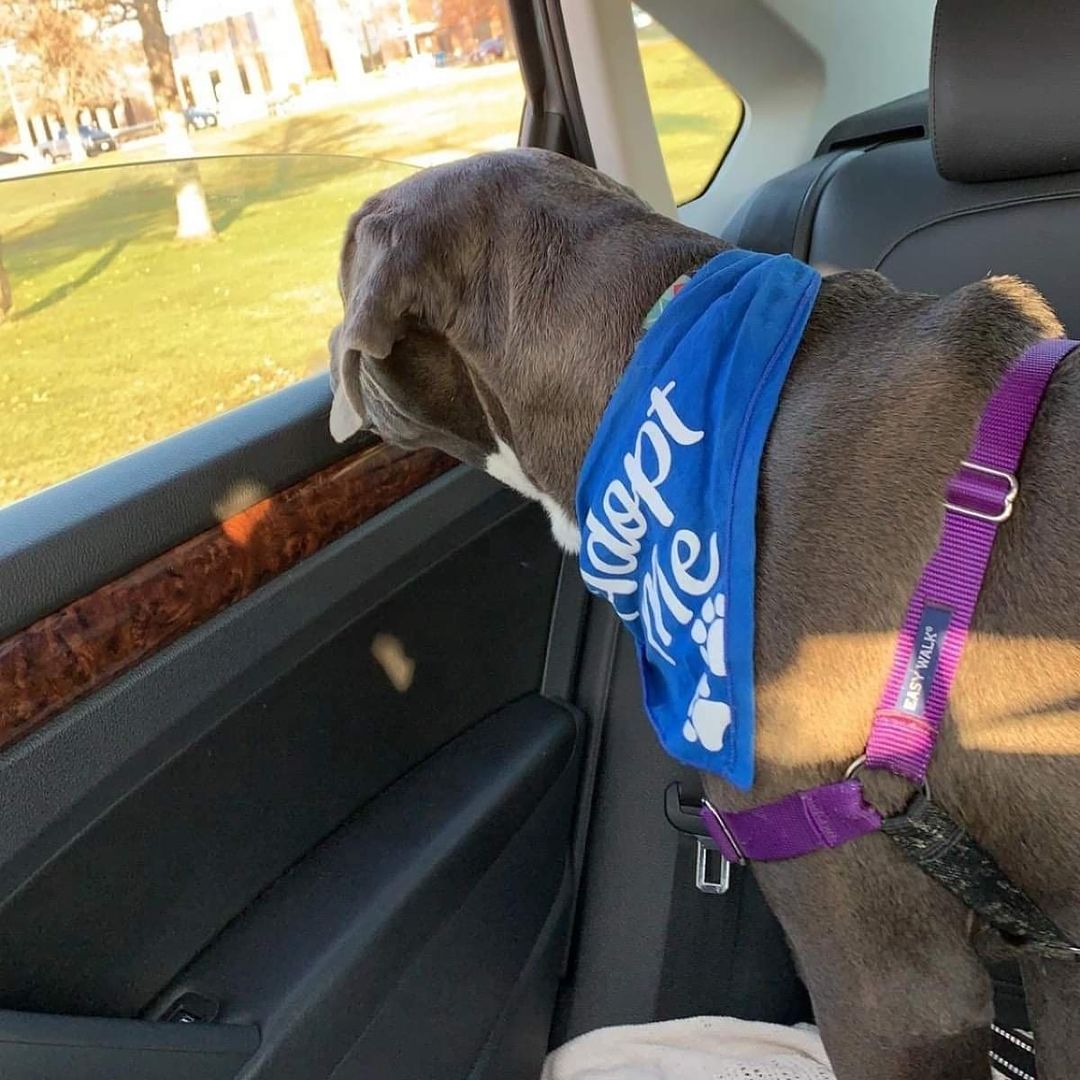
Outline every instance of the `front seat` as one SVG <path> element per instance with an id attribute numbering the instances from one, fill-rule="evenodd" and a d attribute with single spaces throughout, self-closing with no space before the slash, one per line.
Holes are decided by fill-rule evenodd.
<path id="1" fill-rule="evenodd" d="M 736 215 L 724 238 L 756 250 L 792 252 L 826 272 L 868 267 L 878 269 L 901 288 L 941 294 L 992 273 L 1013 273 L 1035 284 L 1050 301 L 1072 335 L 1080 334 L 1080 291 L 1076 287 L 1077 253 L 1069 241 L 1080 236 L 1080 43 L 1080 6 L 1039 0 L 1021 5 L 1005 0 L 939 0 L 935 20 L 930 94 L 916 94 L 839 123 L 825 136 L 813 161 L 764 185 Z"/>

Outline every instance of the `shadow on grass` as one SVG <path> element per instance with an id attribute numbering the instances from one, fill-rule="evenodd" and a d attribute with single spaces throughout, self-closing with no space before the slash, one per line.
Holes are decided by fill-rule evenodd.
<path id="1" fill-rule="evenodd" d="M 355 112 L 348 108 L 328 114 L 319 115 L 318 122 L 313 123 L 311 117 L 294 116 L 273 125 L 245 134 L 232 145 L 235 152 L 265 155 L 302 155 L 319 154 L 328 155 L 345 154 L 361 160 L 356 154 L 357 140 L 364 135 L 375 135 L 380 125 L 358 121 Z"/>
<path id="2" fill-rule="evenodd" d="M 118 239 L 107 250 L 74 279 L 54 288 L 47 294 L 25 309 L 18 309 L 9 317 L 12 323 L 45 310 L 64 299 L 73 292 L 97 278 L 114 260 L 127 245 L 129 241 L 125 239 Z"/>
<path id="3" fill-rule="evenodd" d="M 304 156 L 291 157 L 286 154 L 254 155 L 247 159 L 258 163 L 262 167 L 252 171 L 266 174 L 264 181 L 258 184 L 248 183 L 241 193 L 217 196 L 208 191 L 208 199 L 215 228 L 219 234 L 225 233 L 245 212 L 254 206 L 279 199 L 291 197 L 329 180 L 339 178 L 347 169 L 339 158 Z M 217 212 L 217 207 L 226 200 L 229 204 L 223 212 Z M 301 184 L 297 181 L 300 172 L 306 173 Z"/>
<path id="4" fill-rule="evenodd" d="M 253 171 L 263 173 L 262 183 L 251 183 L 242 195 L 229 198 L 231 205 L 222 213 L 214 215 L 214 224 L 219 233 L 227 231 L 247 210 L 260 203 L 293 196 L 308 188 L 342 176 L 350 171 L 385 163 L 376 159 L 359 156 L 352 152 L 358 138 L 377 129 L 377 125 L 358 122 L 352 112 L 346 111 L 332 117 L 320 116 L 317 124 L 308 117 L 292 117 L 237 139 L 231 148 L 241 159 L 264 166 Z M 208 161 L 221 160 L 209 158 L 199 163 L 204 166 Z"/>
<path id="5" fill-rule="evenodd" d="M 174 166 L 166 161 L 93 168 L 8 181 L 3 194 L 19 195 L 26 206 L 34 207 L 30 217 L 6 232 L 5 243 L 9 275 L 13 278 L 48 273 L 104 242 L 126 244 L 160 234 L 163 242 L 175 231 Z M 355 156 L 262 154 L 197 158 L 211 216 L 218 234 L 224 233 L 248 210 L 257 205 L 297 197 L 329 181 L 356 175 L 359 179 L 372 168 L 387 168 L 386 164 Z M 62 207 L 42 221 L 51 206 Z M 402 166 L 402 177 L 412 171 Z M 26 185 L 22 190 L 11 186 Z"/>

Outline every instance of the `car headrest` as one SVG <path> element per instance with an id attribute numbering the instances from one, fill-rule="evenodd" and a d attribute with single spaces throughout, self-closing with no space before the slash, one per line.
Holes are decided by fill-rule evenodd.
<path id="1" fill-rule="evenodd" d="M 931 64 L 931 134 L 938 171 L 945 179 L 976 182 L 1039 176 L 1080 169 L 1080 4 L 1066 0 L 939 0 L 936 7 Z"/>

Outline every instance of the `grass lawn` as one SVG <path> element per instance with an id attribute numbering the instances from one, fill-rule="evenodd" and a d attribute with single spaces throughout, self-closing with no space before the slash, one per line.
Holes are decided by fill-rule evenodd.
<path id="1" fill-rule="evenodd" d="M 367 195 L 408 175 L 416 167 L 515 142 L 521 107 L 520 81 L 515 63 L 486 68 L 431 71 L 426 84 L 408 89 L 376 82 L 368 99 L 344 106 L 194 134 L 201 171 L 218 237 L 206 244 L 175 243 L 171 165 L 152 163 L 152 150 L 105 155 L 84 171 L 60 167 L 38 176 L 0 183 L 0 234 L 16 303 L 0 332 L 0 506 L 294 381 L 325 366 L 327 334 L 341 312 L 335 282 L 337 252 L 346 217 Z M 742 115 L 738 99 L 677 43 L 662 38 L 642 43 L 646 74 L 676 195 L 691 198 L 708 180 Z"/>

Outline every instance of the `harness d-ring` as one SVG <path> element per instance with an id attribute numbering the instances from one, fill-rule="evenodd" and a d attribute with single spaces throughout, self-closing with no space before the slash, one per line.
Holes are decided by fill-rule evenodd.
<path id="1" fill-rule="evenodd" d="M 848 767 L 844 774 L 844 779 L 849 780 L 855 777 L 860 770 L 867 766 L 867 755 L 864 753 L 858 756 Z M 931 790 L 928 778 L 924 777 L 921 784 L 923 796 L 928 800 L 931 800 Z M 890 773 L 904 779 L 908 778 L 902 777 L 897 773 Z"/>

